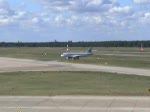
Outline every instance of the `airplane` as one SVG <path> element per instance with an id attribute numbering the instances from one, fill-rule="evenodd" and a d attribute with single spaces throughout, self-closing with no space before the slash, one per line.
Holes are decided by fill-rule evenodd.
<path id="1" fill-rule="evenodd" d="M 89 56 L 93 54 L 92 51 L 92 47 L 90 47 L 87 51 L 82 53 L 74 52 L 70 53 L 68 52 L 61 54 L 61 57 L 65 57 L 67 59 L 78 59 L 78 61 L 80 57 L 85 57 Z"/>

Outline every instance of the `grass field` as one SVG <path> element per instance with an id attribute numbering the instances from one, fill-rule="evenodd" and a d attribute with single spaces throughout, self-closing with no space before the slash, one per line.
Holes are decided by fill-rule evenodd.
<path id="1" fill-rule="evenodd" d="M 117 74 L 110 73 L 94 72 L 19 72 L 15 73 L 0 73 L 0 95 L 26 95 L 24 96 L 31 95 L 36 96 L 36 95 L 40 96 L 67 95 L 119 95 L 127 95 L 136 96 L 134 95 L 143 96 L 149 96 L 150 94 L 148 90 L 149 88 L 150 90 L 150 77 L 142 76 L 129 75 Z"/>
<path id="2" fill-rule="evenodd" d="M 55 48 L 37 47 L 36 48 L 32 47 L 11 47 L 9 48 L 0 48 L 0 52 L 1 50 L 0 55 L 1 57 L 5 57 L 20 58 L 34 59 L 41 60 L 54 60 L 58 59 L 58 60 L 60 59 L 60 55 L 62 52 L 61 48 Z M 45 54 L 46 52 L 46 56 Z"/>
<path id="3" fill-rule="evenodd" d="M 111 66 L 115 66 L 124 67 L 139 68 L 150 69 L 150 58 L 134 57 L 130 57 L 114 56 L 91 56 L 93 57 L 84 58 L 78 61 L 74 60 L 70 60 L 69 62 L 75 63 L 79 63 L 94 64 L 100 65 Z"/>
<path id="4" fill-rule="evenodd" d="M 139 51 L 139 48 L 93 48 L 94 52 L 94 55 L 90 57 L 84 58 L 79 61 L 76 61 L 72 60 L 69 62 L 77 63 L 75 62 L 82 63 L 86 63 L 102 65 L 111 66 L 128 67 L 139 68 L 150 69 L 150 48 L 145 48 L 143 52 Z M 81 50 L 77 49 L 73 51 L 75 51 L 77 52 Z"/>
<path id="5" fill-rule="evenodd" d="M 90 57 L 80 59 L 79 61 L 75 60 L 66 61 L 66 60 L 60 57 L 60 55 L 64 52 L 66 52 L 66 48 L 44 48 L 46 47 L 41 48 L 35 47 L 37 48 L 24 47 L 20 47 L 22 48 L 0 48 L 0 57 L 6 57 L 21 58 L 34 59 L 48 61 L 53 60 L 64 61 L 74 63 L 82 63 L 95 64 L 102 65 L 115 66 L 130 67 L 137 68 L 141 68 L 150 69 L 150 48 L 145 48 L 143 52 L 141 52 L 140 53 L 139 48 L 93 48 L 94 55 Z M 87 48 L 70 48 L 69 52 L 83 52 L 87 50 Z M 125 54 L 126 55 L 134 55 L 134 56 L 121 56 Z M 104 55 L 106 54 L 115 54 L 113 55 Z M 46 56 L 45 54 L 46 52 Z M 140 56 L 139 58 L 139 54 Z"/>

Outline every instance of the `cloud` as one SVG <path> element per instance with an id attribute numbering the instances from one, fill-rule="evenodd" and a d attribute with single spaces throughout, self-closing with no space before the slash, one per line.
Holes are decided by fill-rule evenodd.
<path id="1" fill-rule="evenodd" d="M 140 4 L 150 4 L 150 0 L 133 0 L 135 3 Z"/>
<path id="2" fill-rule="evenodd" d="M 58 0 L 35 0 L 38 2 L 42 4 L 48 11 L 52 11 L 53 12 L 49 15 L 50 14 L 42 12 L 41 14 L 31 12 L 15 11 L 13 10 L 14 13 L 11 13 L 14 15 L 7 15 L 7 17 L 2 17 L 0 20 L 0 25 L 9 25 L 16 24 L 17 27 L 27 29 L 31 29 L 36 31 L 45 30 L 49 29 L 49 27 L 57 28 L 61 27 L 66 28 L 64 27 L 69 27 L 73 29 L 77 27 L 80 27 L 80 29 L 84 29 L 103 26 L 107 26 L 120 27 L 127 25 L 130 21 L 128 18 L 133 14 L 133 12 L 132 8 L 128 6 L 122 7 L 114 0 L 64 0 L 66 1 Z M 4 2 L 0 2 L 3 6 L 2 10 L 3 9 L 11 9 L 8 3 L 3 1 Z M 53 16 L 50 15 L 53 14 Z"/>
<path id="3" fill-rule="evenodd" d="M 132 8 L 130 6 L 126 6 L 124 7 L 114 7 L 110 9 L 110 13 L 114 14 L 118 13 L 119 14 L 130 14 L 132 12 Z"/>
<path id="4" fill-rule="evenodd" d="M 135 13 L 131 7 L 129 6 L 122 7 L 115 1 L 117 0 L 34 0 L 43 5 L 48 11 L 47 13 L 43 12 L 39 14 L 35 12 L 34 13 L 22 11 L 18 11 L 12 10 L 6 0 L 0 0 L 0 4 L 2 12 L 4 13 L 3 10 L 5 10 L 10 13 L 6 13 L 7 16 L 1 15 L 0 19 L 1 23 L 6 24 L 17 24 L 21 27 L 29 28 L 33 28 L 38 27 L 44 29 L 44 26 L 49 26 L 47 25 L 59 27 L 65 26 L 68 27 L 72 26 L 73 27 L 80 26 L 85 28 L 87 25 L 87 27 L 91 26 L 92 27 L 96 25 L 106 25 L 110 26 L 113 25 L 114 27 L 123 26 L 126 24 L 130 23 L 132 17 L 133 20 L 133 15 L 135 15 Z M 48 12 L 51 11 L 49 15 Z M 10 12 L 13 11 L 13 13 Z"/>
<path id="5" fill-rule="evenodd" d="M 139 19 L 140 22 L 146 26 L 149 26 L 150 24 L 150 13 L 145 13 L 144 16 Z"/>
<path id="6" fill-rule="evenodd" d="M 10 17 L 13 16 L 15 13 L 16 12 L 12 9 L 11 9 L 7 1 L 5 0 L 0 0 L 0 26 L 3 25 L 8 25 L 12 23 L 13 23 L 14 20 Z"/>
<path id="7" fill-rule="evenodd" d="M 15 13 L 14 10 L 11 9 L 7 1 L 5 0 L 0 0 L 0 15 L 13 15 Z"/>
<path id="8" fill-rule="evenodd" d="M 51 12 L 61 12 L 65 11 L 72 12 L 84 13 L 91 12 L 99 12 L 109 10 L 111 7 L 116 6 L 119 4 L 114 0 L 34 0 L 40 3 L 44 6 L 44 8 L 48 9 Z"/>
<path id="9" fill-rule="evenodd" d="M 44 36 L 48 39 L 51 38 L 64 41 L 69 39 L 78 41 L 79 40 L 100 40 L 104 37 L 107 37 L 102 40 L 108 39 L 107 40 L 119 39 L 123 38 L 126 39 L 126 36 L 130 36 L 143 29 L 149 27 L 150 21 L 150 14 L 148 11 L 146 14 L 144 10 L 137 10 L 132 6 L 123 6 L 118 4 L 117 0 L 34 0 L 46 9 L 39 12 L 33 11 L 35 12 L 30 12 L 22 1 L 22 8 L 12 9 L 9 4 L 8 0 L 0 0 L 0 29 L 5 29 L 6 34 L 11 34 L 11 33 L 15 34 L 15 37 L 20 36 L 16 39 L 23 36 L 25 41 L 27 36 L 30 41 L 30 37 L 35 39 L 34 37 L 40 38 L 41 41 Z"/>
<path id="10" fill-rule="evenodd" d="M 134 11 L 131 6 L 123 6 L 125 7 L 120 6 L 118 2 L 115 0 L 34 0 L 36 1 L 43 5 L 46 9 L 55 15 L 55 17 L 47 17 L 45 22 L 52 21 L 48 23 L 51 24 L 55 24 L 58 26 L 68 25 L 81 26 L 89 26 L 87 27 L 94 25 L 93 26 L 98 24 L 101 25 L 106 25 L 110 26 L 112 25 L 118 27 L 118 25 L 123 26 L 128 23 L 127 20 L 130 21 L 129 19 L 134 13 Z"/>
<path id="11" fill-rule="evenodd" d="M 33 0 L 36 1 L 41 4 L 42 4 L 45 9 L 47 9 L 52 12 L 59 12 L 68 10 L 69 2 L 71 0 Z"/>

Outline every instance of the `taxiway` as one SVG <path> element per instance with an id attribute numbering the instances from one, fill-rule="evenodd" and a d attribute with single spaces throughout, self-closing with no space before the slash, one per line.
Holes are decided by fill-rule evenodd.
<path id="1" fill-rule="evenodd" d="M 139 75 L 150 76 L 150 70 L 148 69 L 142 69 L 132 68 L 122 67 L 104 66 L 99 65 L 81 64 L 67 63 L 63 62 L 53 61 L 40 61 L 36 60 L 22 59 L 9 58 L 1 57 L 0 60 L 0 72 L 9 72 L 26 71 L 95 71 L 108 72 L 117 73 L 130 74 Z"/>
<path id="2" fill-rule="evenodd" d="M 26 97 L 22 96 L 8 96 L 10 97 L 1 96 L 0 99 L 0 112 L 150 112 L 150 98 L 148 97 L 127 97 L 119 96 L 121 97 L 109 96 L 62 96 L 42 97 L 34 97 L 30 96 Z"/>

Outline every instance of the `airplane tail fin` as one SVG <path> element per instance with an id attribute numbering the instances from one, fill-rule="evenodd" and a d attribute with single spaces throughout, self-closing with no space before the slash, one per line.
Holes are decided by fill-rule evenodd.
<path id="1" fill-rule="evenodd" d="M 87 51 L 87 53 L 92 53 L 92 47 L 90 47 Z"/>

